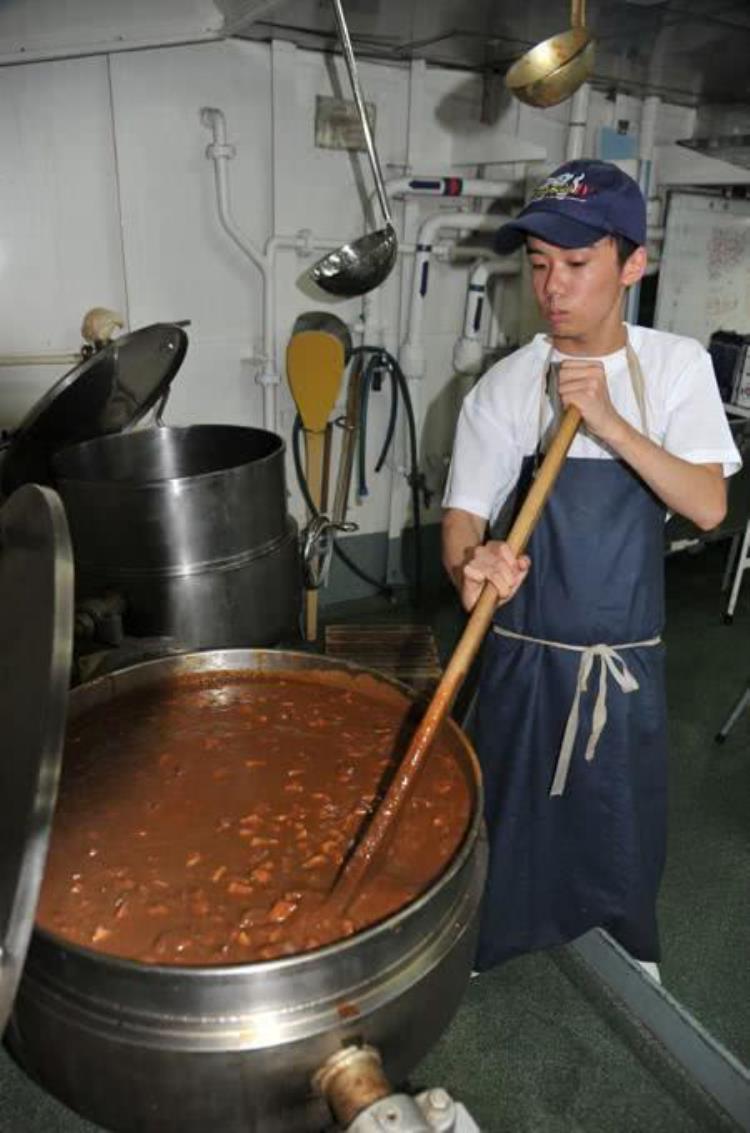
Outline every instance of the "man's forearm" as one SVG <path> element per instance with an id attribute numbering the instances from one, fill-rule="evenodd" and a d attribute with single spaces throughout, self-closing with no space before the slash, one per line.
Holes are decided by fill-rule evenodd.
<path id="1" fill-rule="evenodd" d="M 621 418 L 611 435 L 602 438 L 620 458 L 632 467 L 669 509 L 689 519 L 703 530 L 711 530 L 722 521 L 726 513 L 726 493 L 721 464 L 695 464 L 670 454 L 650 440 Z"/>
<path id="2" fill-rule="evenodd" d="M 461 588 L 463 568 L 474 549 L 482 543 L 486 529 L 486 520 L 472 513 L 457 509 L 445 509 L 442 522 L 442 559 L 444 567 L 457 590 Z"/>

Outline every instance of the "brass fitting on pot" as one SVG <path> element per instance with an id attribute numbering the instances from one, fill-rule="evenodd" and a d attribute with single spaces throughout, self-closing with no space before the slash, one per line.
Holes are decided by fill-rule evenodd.
<path id="1" fill-rule="evenodd" d="M 383 1070 L 381 1056 L 375 1048 L 367 1045 L 359 1046 L 346 1046 L 331 1056 L 313 1077 L 313 1087 L 325 1098 L 338 1125 L 346 1129 L 364 1109 L 392 1094 L 392 1088 Z"/>

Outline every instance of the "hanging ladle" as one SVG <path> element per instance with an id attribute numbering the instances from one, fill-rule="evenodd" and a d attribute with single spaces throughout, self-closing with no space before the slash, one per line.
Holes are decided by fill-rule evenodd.
<path id="1" fill-rule="evenodd" d="M 379 161 L 364 104 L 349 32 L 340 0 L 332 0 L 347 69 L 373 175 L 380 207 L 385 223 L 383 227 L 342 246 L 319 260 L 310 270 L 310 275 L 317 285 L 331 294 L 352 297 L 364 294 L 380 285 L 389 274 L 395 264 L 398 246 Z"/>
<path id="2" fill-rule="evenodd" d="M 571 0 L 571 28 L 542 42 L 526 53 L 512 65 L 505 77 L 506 86 L 514 96 L 523 102 L 535 107 L 547 107 L 555 105 L 570 97 L 585 81 L 593 69 L 594 59 L 594 40 L 585 25 L 585 0 Z"/>

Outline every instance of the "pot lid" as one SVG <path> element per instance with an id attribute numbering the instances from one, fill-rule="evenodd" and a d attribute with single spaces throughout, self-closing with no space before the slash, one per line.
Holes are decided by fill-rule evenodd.
<path id="1" fill-rule="evenodd" d="M 141 419 L 167 391 L 185 356 L 188 339 L 180 324 L 160 323 L 145 327 L 115 339 L 63 376 L 31 409 L 12 438 L 2 468 L 2 488 L 6 495 L 25 483 L 52 484 L 51 458 L 57 450 L 101 435 L 118 432 Z"/>
<path id="2" fill-rule="evenodd" d="M 63 505 L 54 491 L 28 484 L 13 494 L 0 510 L 0 676 L 0 728 L 3 738 L 0 753 L 0 1034 L 4 1029 L 11 1011 L 31 935 L 47 851 L 62 753 L 73 637 L 73 559 Z"/>

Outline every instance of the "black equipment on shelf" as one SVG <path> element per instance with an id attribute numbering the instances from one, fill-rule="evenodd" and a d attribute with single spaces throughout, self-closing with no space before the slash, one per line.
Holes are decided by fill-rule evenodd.
<path id="1" fill-rule="evenodd" d="M 732 331 L 718 330 L 711 335 L 708 348 L 712 361 L 722 400 L 726 405 L 741 405 L 750 406 L 750 357 L 747 350 L 750 345 L 750 333 L 742 334 Z"/>

